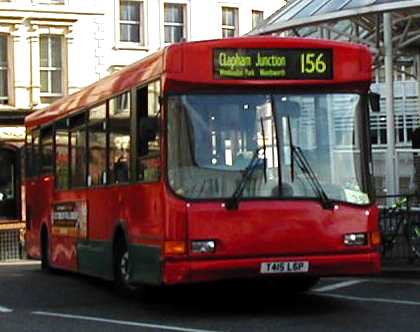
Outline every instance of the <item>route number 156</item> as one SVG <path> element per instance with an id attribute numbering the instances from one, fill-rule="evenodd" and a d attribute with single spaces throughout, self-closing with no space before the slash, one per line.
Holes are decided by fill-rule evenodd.
<path id="1" fill-rule="evenodd" d="M 321 74 L 325 73 L 327 69 L 327 65 L 324 59 L 324 54 L 322 53 L 316 54 L 318 53 L 302 53 L 300 57 L 301 67 L 301 73 L 304 74 Z"/>

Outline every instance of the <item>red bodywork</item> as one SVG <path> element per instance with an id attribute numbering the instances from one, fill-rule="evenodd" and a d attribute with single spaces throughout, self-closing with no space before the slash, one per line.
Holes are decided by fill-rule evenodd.
<path id="1" fill-rule="evenodd" d="M 310 274 L 321 276 L 369 274 L 380 272 L 380 259 L 377 246 L 370 244 L 360 247 L 346 247 L 343 242 L 344 234 L 364 232 L 369 234 L 378 232 L 378 209 L 374 204 L 362 207 L 349 204 L 337 204 L 333 210 L 324 209 L 317 200 L 284 201 L 272 200 L 242 201 L 238 210 L 228 211 L 221 201 L 203 202 L 189 202 L 175 195 L 170 189 L 166 180 L 166 135 L 162 134 L 162 177 L 160 182 L 151 184 L 114 185 L 101 188 L 54 191 L 54 177 L 31 178 L 26 180 L 27 200 L 30 222 L 27 238 L 29 256 L 40 257 L 40 232 L 43 224 L 51 235 L 51 207 L 55 203 L 82 200 L 87 201 L 88 211 L 88 239 L 98 241 L 112 241 L 116 226 L 119 222 L 124 221 L 129 243 L 161 247 L 162 282 L 169 284 L 215 280 L 226 278 L 259 276 L 261 262 L 284 261 L 310 261 Z M 27 117 L 26 126 L 31 129 L 51 122 L 82 110 L 118 94 L 156 79 L 161 78 L 164 95 L 171 92 L 186 92 L 220 90 L 244 90 L 280 87 L 290 89 L 313 88 L 367 93 L 371 79 L 371 56 L 367 48 L 357 45 L 326 41 L 302 39 L 285 39 L 269 37 L 253 37 L 175 44 L 110 76 Z M 334 78 L 330 80 L 214 80 L 213 75 L 213 48 L 333 48 Z M 51 262 L 54 267 L 78 271 L 77 238 L 53 234 L 50 241 Z M 191 240 L 216 240 L 217 249 L 214 254 L 191 254 L 190 249 Z M 166 254 L 163 248 L 168 241 L 185 242 L 186 252 L 179 254 Z M 163 108 L 163 122 L 167 118 Z"/>

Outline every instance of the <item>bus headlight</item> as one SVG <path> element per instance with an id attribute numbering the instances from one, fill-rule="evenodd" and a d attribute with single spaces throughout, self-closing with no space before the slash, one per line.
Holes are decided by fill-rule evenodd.
<path id="1" fill-rule="evenodd" d="M 367 234 L 365 233 L 350 233 L 344 235 L 344 244 L 348 246 L 362 246 L 367 245 Z"/>
<path id="2" fill-rule="evenodd" d="M 215 241 L 211 240 L 200 240 L 198 241 L 192 241 L 192 253 L 199 253 L 203 254 L 210 253 L 214 253 L 216 249 L 216 246 Z"/>

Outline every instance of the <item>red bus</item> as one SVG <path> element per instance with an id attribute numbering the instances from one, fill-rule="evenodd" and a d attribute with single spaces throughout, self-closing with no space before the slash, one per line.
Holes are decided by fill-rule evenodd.
<path id="1" fill-rule="evenodd" d="M 309 288 L 322 276 L 366 275 L 380 272 L 378 209 L 374 202 L 371 153 L 368 129 L 372 59 L 367 48 L 359 45 L 309 39 L 266 37 L 248 37 L 174 44 L 26 117 L 28 176 L 26 182 L 28 223 L 26 244 L 29 255 L 42 260 L 42 266 L 74 271 L 115 281 L 121 286 L 136 284 L 167 285 L 241 278 L 296 279 Z"/>

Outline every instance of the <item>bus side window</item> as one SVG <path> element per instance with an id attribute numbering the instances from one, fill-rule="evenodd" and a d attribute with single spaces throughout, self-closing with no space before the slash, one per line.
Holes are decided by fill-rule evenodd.
<path id="1" fill-rule="evenodd" d="M 52 156 L 53 148 L 53 130 L 52 126 L 50 126 L 45 128 L 41 129 L 41 139 L 40 137 L 41 147 L 40 157 L 41 175 L 51 175 L 53 170 L 53 160 Z"/>
<path id="2" fill-rule="evenodd" d="M 55 184 L 57 189 L 69 189 L 70 171 L 69 144 L 69 131 L 67 127 L 67 119 L 57 122 L 55 126 Z"/>
<path id="3" fill-rule="evenodd" d="M 89 142 L 89 159 L 88 186 L 105 185 L 107 182 L 107 166 L 106 149 L 107 145 L 106 140 L 106 122 L 107 104 L 104 103 L 89 110 L 89 132 L 88 136 Z"/>
<path id="4" fill-rule="evenodd" d="M 70 143 L 71 149 L 70 153 L 71 165 L 71 187 L 73 188 L 82 187 L 86 185 L 87 176 L 87 145 L 86 132 L 87 134 L 86 125 L 86 113 L 83 113 L 70 118 L 70 125 L 71 129 L 70 134 Z"/>
<path id="5" fill-rule="evenodd" d="M 25 150 L 25 177 L 29 179 L 32 175 L 32 161 L 33 157 L 32 148 L 32 135 L 31 133 L 28 129 L 26 133 Z"/>
<path id="6" fill-rule="evenodd" d="M 137 179 L 144 182 L 150 182 L 159 181 L 160 177 L 160 104 L 159 100 L 160 94 L 160 81 L 155 81 L 137 90 L 137 109 L 138 131 L 137 135 L 138 139 L 138 159 L 139 163 Z"/>
<path id="7" fill-rule="evenodd" d="M 109 109 L 109 151 L 110 183 L 127 183 L 130 178 L 130 107 L 130 93 L 126 92 L 110 100 Z"/>
<path id="8" fill-rule="evenodd" d="M 31 173 L 30 173 L 32 177 L 37 177 L 39 174 L 39 169 L 40 153 L 39 149 L 40 139 L 39 134 L 40 136 L 39 130 L 34 130 L 32 133 L 32 158 Z"/>

